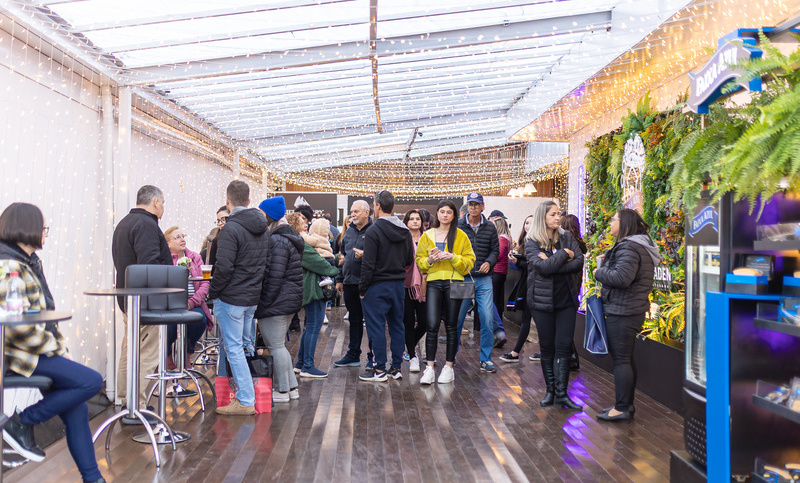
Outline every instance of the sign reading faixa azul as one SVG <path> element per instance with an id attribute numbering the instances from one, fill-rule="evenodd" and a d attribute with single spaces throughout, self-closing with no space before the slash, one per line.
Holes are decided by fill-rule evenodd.
<path id="1" fill-rule="evenodd" d="M 735 38 L 733 33 L 720 39 L 718 50 L 705 66 L 696 73 L 689 73 L 690 79 L 690 95 L 687 106 L 695 113 L 708 113 L 709 105 L 723 95 L 722 90 L 724 85 L 731 81 L 735 81 L 739 87 L 754 91 L 761 91 L 761 79 L 757 78 L 747 82 L 742 79 L 744 72 L 740 69 L 732 69 L 731 66 L 743 60 L 762 57 L 762 51 L 755 47 L 755 38 Z"/>

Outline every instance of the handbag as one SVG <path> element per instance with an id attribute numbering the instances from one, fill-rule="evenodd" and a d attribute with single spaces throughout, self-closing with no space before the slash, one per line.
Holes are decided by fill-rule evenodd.
<path id="1" fill-rule="evenodd" d="M 255 410 L 256 414 L 266 413 L 271 412 L 272 402 L 272 388 L 273 360 L 272 356 L 246 356 L 247 361 L 253 382 L 255 394 Z M 217 376 L 215 379 L 215 389 L 217 396 L 217 406 L 221 407 L 229 405 L 235 397 L 236 390 L 234 381 L 232 377 L 224 376 Z M 228 374 L 232 374 L 228 360 L 224 361 L 228 366 Z"/>
<path id="2" fill-rule="evenodd" d="M 454 281 L 451 276 L 450 285 L 450 298 L 462 300 L 467 299 L 474 299 L 475 295 L 475 284 L 474 279 L 471 274 L 468 274 L 472 280 L 471 282 L 463 281 Z"/>
<path id="3" fill-rule="evenodd" d="M 593 355 L 598 356 L 602 356 L 608 354 L 608 349 L 605 319 L 601 299 L 596 295 L 590 295 L 586 301 L 586 324 L 584 338 L 584 348 Z"/>
<path id="4" fill-rule="evenodd" d="M 323 300 L 328 301 L 332 300 L 334 298 L 336 291 L 334 282 L 332 278 L 328 276 L 324 276 L 319 283 L 322 291 Z"/>

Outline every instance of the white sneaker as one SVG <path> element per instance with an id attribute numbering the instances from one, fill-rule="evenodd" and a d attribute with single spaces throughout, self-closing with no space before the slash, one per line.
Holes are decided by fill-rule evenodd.
<path id="1" fill-rule="evenodd" d="M 288 403 L 290 400 L 290 395 L 288 392 L 282 393 L 276 390 L 273 390 L 272 398 L 273 402 L 280 403 Z"/>
<path id="2" fill-rule="evenodd" d="M 343 316 L 343 320 L 349 320 L 349 312 L 345 312 L 347 313 Z"/>
<path id="3" fill-rule="evenodd" d="M 412 372 L 419 372 L 420 370 L 420 365 L 418 357 L 415 356 L 415 357 L 410 360 L 410 364 L 409 371 Z"/>
<path id="4" fill-rule="evenodd" d="M 292 389 L 290 389 L 289 394 L 289 396 L 291 400 L 295 400 L 299 399 L 299 390 L 296 388 Z"/>
<path id="5" fill-rule="evenodd" d="M 445 365 L 442 370 L 440 374 L 438 379 L 438 383 L 442 384 L 451 383 L 454 381 L 454 371 L 452 367 L 448 365 Z"/>
<path id="6" fill-rule="evenodd" d="M 327 324 L 329 323 L 328 319 L 327 314 L 326 314 L 323 321 L 323 324 Z"/>
<path id="7" fill-rule="evenodd" d="M 433 383 L 435 379 L 435 370 L 431 367 L 426 365 L 426 367 L 421 378 L 420 379 L 420 383 L 425 385 L 429 385 Z"/>

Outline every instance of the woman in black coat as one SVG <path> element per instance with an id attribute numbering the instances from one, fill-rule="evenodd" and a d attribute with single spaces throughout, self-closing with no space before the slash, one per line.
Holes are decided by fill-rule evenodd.
<path id="1" fill-rule="evenodd" d="M 271 234 L 270 241 L 270 257 L 268 273 L 263 282 L 260 300 L 255 313 L 261 335 L 274 363 L 273 380 L 273 402 L 278 403 L 287 403 L 292 399 L 298 399 L 297 380 L 293 368 L 292 358 L 285 346 L 286 334 L 292 317 L 302 306 L 303 285 L 301 260 L 305 243 L 295 229 L 281 221 L 285 212 L 285 200 L 280 196 L 267 199 L 258 206 L 266 215 Z"/>
<path id="2" fill-rule="evenodd" d="M 636 371 L 633 359 L 633 350 L 636 336 L 641 330 L 646 314 L 650 309 L 649 295 L 653 287 L 654 268 L 661 260 L 658 248 L 648 235 L 649 227 L 635 210 L 622 209 L 612 218 L 610 230 L 617 242 L 603 257 L 602 266 L 594 271 L 595 279 L 602 284 L 601 297 L 604 311 L 609 348 L 614 364 L 615 404 L 597 415 L 598 419 L 608 421 L 623 421 L 631 419 L 635 411 L 633 404 L 636 381 Z"/>
<path id="3" fill-rule="evenodd" d="M 571 347 L 574 333 L 580 278 L 573 275 L 582 272 L 584 257 L 573 235 L 560 228 L 560 212 L 556 203 L 549 201 L 540 204 L 535 210 L 531 227 L 524 246 L 529 268 L 527 301 L 538 331 L 543 375 L 545 380 L 547 392 L 540 406 L 560 405 L 570 409 L 579 410 L 583 408 L 571 400 L 567 393 L 570 368 Z"/>

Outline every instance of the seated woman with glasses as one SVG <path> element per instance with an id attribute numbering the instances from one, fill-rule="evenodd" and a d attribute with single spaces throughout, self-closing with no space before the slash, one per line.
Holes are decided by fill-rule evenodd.
<path id="1" fill-rule="evenodd" d="M 206 302 L 210 286 L 209 281 L 189 281 L 188 286 L 188 309 L 202 314 L 204 318 L 204 323 L 187 324 L 186 332 L 185 349 L 187 356 L 186 360 L 190 361 L 196 345 L 206 329 L 212 330 L 211 315 Z M 172 256 L 173 264 L 188 267 L 190 277 L 202 277 L 202 260 L 199 254 L 190 250 L 186 246 L 186 237 L 178 226 L 172 226 L 164 232 Z M 168 325 L 167 331 L 168 335 L 167 340 L 168 348 L 177 340 L 177 325 Z M 173 369 L 175 364 L 168 364 Z"/>
<path id="2" fill-rule="evenodd" d="M 99 392 L 104 381 L 100 374 L 70 359 L 63 339 L 55 323 L 7 326 L 4 352 L 10 370 L 27 378 L 33 375 L 49 377 L 53 381 L 51 389 L 41 400 L 21 412 L 15 411 L 3 430 L 5 440 L 23 456 L 33 461 L 43 461 L 45 454 L 34 441 L 33 426 L 47 421 L 58 414 L 66 428 L 67 445 L 84 481 L 91 482 L 104 482 L 96 461 L 86 402 Z M 42 248 L 49 231 L 39 207 L 26 203 L 13 203 L 0 214 L 0 269 L 5 276 L 15 271 L 26 285 L 22 303 L 29 310 L 53 310 L 55 305 L 42 269 L 42 264 L 35 251 Z M 0 305 L 6 306 L 5 292 L 0 290 Z"/>

